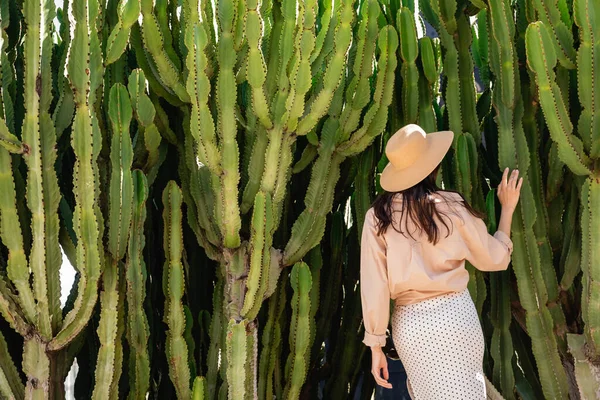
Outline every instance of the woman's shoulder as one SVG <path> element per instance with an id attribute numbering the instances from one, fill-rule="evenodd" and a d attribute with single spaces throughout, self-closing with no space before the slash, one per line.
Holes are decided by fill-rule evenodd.
<path id="1" fill-rule="evenodd" d="M 464 202 L 464 198 L 463 197 L 460 193 L 452 191 L 440 190 L 433 193 L 441 200 L 443 200 L 447 202 L 458 203 L 462 204 Z"/>
<path id="2" fill-rule="evenodd" d="M 466 220 L 475 217 L 466 209 L 464 197 L 460 193 L 451 191 L 438 191 L 434 194 L 437 196 L 437 200 L 440 207 L 443 207 L 444 214 L 450 218 L 453 223 L 459 223 L 462 225 L 466 223 Z"/>

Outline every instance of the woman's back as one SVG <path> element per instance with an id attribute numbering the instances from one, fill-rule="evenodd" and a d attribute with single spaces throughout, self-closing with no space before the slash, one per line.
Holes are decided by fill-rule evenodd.
<path id="1" fill-rule="evenodd" d="M 391 205 L 392 223 L 382 234 L 378 235 L 378 221 L 373 208 L 367 212 L 362 237 L 361 283 L 366 286 L 374 283 L 373 277 L 378 275 L 387 282 L 389 289 L 389 296 L 399 304 L 410 304 L 446 293 L 463 290 L 467 286 L 469 275 L 465 268 L 465 260 L 471 262 L 476 268 L 486 271 L 504 270 L 508 266 L 512 244 L 509 238 L 500 231 L 493 236 L 488 235 L 485 223 L 466 209 L 461 196 L 452 192 L 439 191 L 429 195 L 427 200 L 434 204 L 439 216 L 434 219 L 439 231 L 436 244 L 430 241 L 426 231 L 418 228 L 417 223 L 406 215 L 402 194 L 395 195 Z"/>

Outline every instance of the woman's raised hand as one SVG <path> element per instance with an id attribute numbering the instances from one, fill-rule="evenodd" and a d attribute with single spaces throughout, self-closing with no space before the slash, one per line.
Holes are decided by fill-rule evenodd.
<path id="1" fill-rule="evenodd" d="M 513 170 L 509 177 L 509 168 L 506 168 L 503 173 L 502 179 L 497 190 L 497 195 L 504 211 L 506 209 L 514 210 L 516 207 L 519 200 L 521 187 L 523 182 L 523 178 L 518 178 L 519 170 Z"/>
<path id="2" fill-rule="evenodd" d="M 382 347 L 372 347 L 372 367 L 371 371 L 375 379 L 376 383 L 383 387 L 390 389 L 392 388 L 392 385 L 388 382 L 389 376 L 387 361 L 386 357 L 381 348 Z M 383 371 L 383 378 L 382 375 L 382 369 Z"/>

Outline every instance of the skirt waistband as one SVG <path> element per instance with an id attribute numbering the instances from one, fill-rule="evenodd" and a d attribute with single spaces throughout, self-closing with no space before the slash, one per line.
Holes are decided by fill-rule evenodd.
<path id="1" fill-rule="evenodd" d="M 395 308 L 408 308 L 427 307 L 436 304 L 438 304 L 460 299 L 467 297 L 467 295 L 470 300 L 470 294 L 467 288 L 457 292 L 451 292 L 420 301 L 410 304 L 404 304 L 394 303 Z"/>

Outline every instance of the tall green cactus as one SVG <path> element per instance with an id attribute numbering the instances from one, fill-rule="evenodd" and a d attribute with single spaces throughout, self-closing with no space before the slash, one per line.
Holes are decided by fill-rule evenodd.
<path id="1" fill-rule="evenodd" d="M 183 336 L 185 325 L 185 319 L 181 299 L 184 289 L 184 272 L 182 262 L 182 216 L 181 212 L 182 196 L 180 190 L 172 180 L 163 191 L 164 244 L 166 258 L 164 268 L 164 277 L 163 286 L 165 293 L 165 321 L 169 328 L 167 335 L 167 356 L 169 360 L 169 370 L 171 379 L 175 387 L 178 398 L 190 398 L 190 372 L 187 364 L 188 360 L 188 349 Z"/>
<path id="2" fill-rule="evenodd" d="M 150 375 L 150 361 L 148 351 L 149 330 L 148 321 L 143 305 L 146 293 L 145 284 L 148 276 L 142 252 L 145 244 L 144 231 L 144 224 L 146 217 L 146 202 L 148 195 L 148 188 L 146 179 L 143 173 L 138 170 L 133 174 L 134 192 L 132 230 L 129 239 L 127 262 L 125 266 L 125 278 L 127 282 L 127 291 L 126 289 L 128 320 L 126 331 L 130 349 L 136 356 L 130 358 L 129 369 L 130 397 L 136 399 L 144 397 L 148 390 Z"/>
<path id="3" fill-rule="evenodd" d="M 532 23 L 527 29 L 527 41 L 528 63 L 535 75 L 539 90 L 540 101 L 552 138 L 557 144 L 559 158 L 577 175 L 588 175 L 581 189 L 581 200 L 583 207 L 581 213 L 582 243 L 581 266 L 583 273 L 582 306 L 582 316 L 585 323 L 586 342 L 592 349 L 593 354 L 597 354 L 600 343 L 600 337 L 595 326 L 598 321 L 597 281 L 599 277 L 592 264 L 600 238 L 598 234 L 595 209 L 597 204 L 597 155 L 594 151 L 595 133 L 593 128 L 594 112 L 594 97 L 596 85 L 595 81 L 585 84 L 596 62 L 593 57 L 594 46 L 590 41 L 596 28 L 585 11 L 588 3 L 576 1 L 574 5 L 575 20 L 579 27 L 582 41 L 578 51 L 577 66 L 579 89 L 578 93 L 583 107 L 578 126 L 579 137 L 574 135 L 573 126 L 559 87 L 553 81 L 553 69 L 557 61 L 556 52 L 545 24 L 541 22 Z"/>

